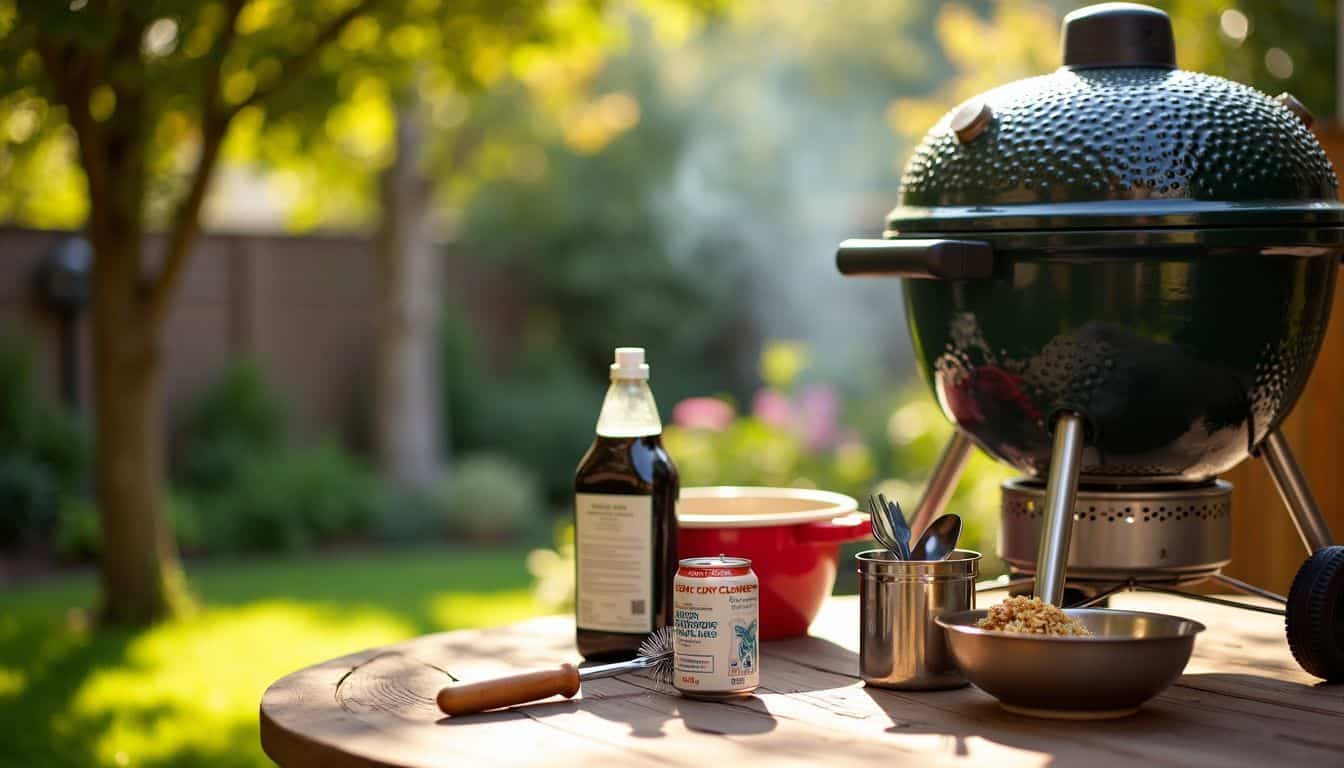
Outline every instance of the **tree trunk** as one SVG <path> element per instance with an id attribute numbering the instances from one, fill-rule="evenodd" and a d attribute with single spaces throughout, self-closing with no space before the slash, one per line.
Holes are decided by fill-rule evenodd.
<path id="1" fill-rule="evenodd" d="M 440 474 L 442 438 L 441 433 L 439 367 L 437 327 L 440 307 L 440 253 L 434 242 L 430 205 L 430 184 L 422 175 L 423 119 L 412 96 L 412 103 L 397 110 L 396 157 L 380 178 L 382 217 L 375 241 L 378 343 L 375 426 L 378 461 L 386 477 L 403 488 L 421 489 L 429 487 Z"/>
<path id="2" fill-rule="evenodd" d="M 96 425 L 95 474 L 102 535 L 102 615 L 109 622 L 142 625 L 172 615 L 187 596 L 165 507 L 160 385 L 159 318 L 147 309 L 144 252 L 143 206 L 146 176 L 146 108 L 143 94 L 132 85 L 122 84 L 114 114 L 104 125 L 99 144 L 104 173 L 89 179 L 90 208 L 89 235 L 94 253 L 92 319 Z M 133 61 L 141 39 L 135 31 L 120 30 L 117 45 L 122 57 Z M 81 138 L 85 166 L 94 165 Z"/>
<path id="3" fill-rule="evenodd" d="M 105 618 L 140 625 L 171 614 L 188 599 L 165 510 L 160 385 L 159 334 L 200 226 L 197 218 L 231 120 L 244 107 L 260 103 L 301 76 L 350 23 L 369 10 L 376 0 L 359 0 L 326 21 L 306 47 L 281 63 L 278 77 L 237 104 L 227 105 L 219 100 L 223 64 L 231 50 L 244 0 L 229 0 L 221 30 L 207 53 L 203 99 L 201 153 L 186 194 L 179 200 L 165 258 L 156 279 L 145 281 L 143 220 L 147 174 L 146 152 L 165 104 L 150 97 L 142 45 L 152 14 L 124 2 L 98 11 L 110 35 L 87 40 L 61 25 L 38 24 L 35 48 L 65 109 L 78 144 L 90 205 L 88 233 L 94 249 L 93 303 L 96 433 L 95 479 L 102 529 L 102 586 Z M 109 87 L 116 100 L 111 115 L 97 120 L 90 111 L 91 95 L 99 88 Z M 34 26 L 21 3 L 21 27 Z"/>
<path id="4" fill-rule="evenodd" d="M 144 624 L 171 615 L 186 596 L 173 537 L 165 514 L 158 330 L 144 315 L 140 303 L 140 237 L 108 237 L 94 231 L 95 266 L 93 311 L 96 429 L 96 484 L 102 524 L 102 592 L 104 617 L 113 623 Z"/>

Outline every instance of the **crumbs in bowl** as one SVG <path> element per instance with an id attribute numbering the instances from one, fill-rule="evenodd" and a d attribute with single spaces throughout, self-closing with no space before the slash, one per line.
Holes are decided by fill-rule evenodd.
<path id="1" fill-rule="evenodd" d="M 999 604 L 989 608 L 986 617 L 975 623 L 978 628 L 989 630 L 1056 636 L 1091 636 L 1091 632 L 1079 622 L 1066 614 L 1058 607 L 1044 602 L 1035 597 L 1020 596 L 1009 598 Z"/>

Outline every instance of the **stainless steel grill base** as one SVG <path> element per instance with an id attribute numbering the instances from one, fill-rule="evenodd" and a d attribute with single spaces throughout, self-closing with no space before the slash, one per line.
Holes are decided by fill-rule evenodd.
<path id="1" fill-rule="evenodd" d="M 1344 659 L 1330 653 L 1344 645 L 1344 633 L 1338 625 L 1309 621 L 1322 610 L 1324 590 L 1334 588 L 1337 571 L 1322 571 L 1322 563 L 1338 557 L 1340 552 L 1302 473 L 1282 435 L 1274 430 L 1263 442 L 1256 455 L 1264 459 L 1311 557 L 1300 568 L 1290 594 L 1285 597 L 1220 573 L 1230 560 L 1231 484 L 1222 481 L 1164 486 L 1142 486 L 1078 483 L 1077 445 L 1085 436 L 1077 415 L 1066 411 L 1058 417 L 1052 466 L 1066 483 L 1052 478 L 1050 485 L 1022 478 L 1003 484 L 999 551 L 1011 572 L 976 586 L 977 593 L 1006 589 L 1012 594 L 1029 594 L 1066 607 L 1089 607 L 1104 603 L 1113 594 L 1132 590 L 1164 593 L 1284 617 L 1289 644 L 1303 669 L 1327 680 L 1344 682 Z M 917 510 L 917 519 L 929 521 L 941 513 L 965 464 L 968 438 L 958 432 L 943 452 Z M 1235 600 L 1187 589 L 1204 580 L 1262 599 L 1258 601 Z M 1050 536 L 1042 530 L 1050 519 Z"/>
<path id="2" fill-rule="evenodd" d="M 1074 506 L 1072 533 L 1066 574 L 1069 582 L 1122 583 L 1182 583 L 1201 580 L 1217 574 L 1230 560 L 1232 485 L 1217 479 L 1205 484 L 1141 488 L 1079 487 Z M 1031 574 L 1035 571 L 1046 499 L 1045 484 L 1020 478 L 1003 483 L 998 553 L 1015 573 Z"/>

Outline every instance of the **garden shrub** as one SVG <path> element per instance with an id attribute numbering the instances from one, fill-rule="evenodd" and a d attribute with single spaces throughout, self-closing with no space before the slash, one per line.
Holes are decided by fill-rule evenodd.
<path id="1" fill-rule="evenodd" d="M 216 552 L 231 552 L 292 550 L 369 535 L 385 509 L 385 489 L 373 471 L 334 442 L 299 448 L 287 446 L 283 404 L 268 386 L 259 367 L 244 360 L 228 367 L 219 379 L 187 411 L 174 465 L 176 482 L 186 495 L 174 506 L 173 515 L 183 549 Z"/>
<path id="2" fill-rule="evenodd" d="M 101 524 L 95 500 L 82 496 L 66 496 L 60 503 L 54 528 L 51 536 L 52 548 L 59 557 L 70 560 L 92 560 L 101 552 Z M 192 497 L 179 492 L 171 492 L 167 500 L 167 513 L 179 547 L 184 552 L 189 553 L 206 550 L 206 542 Z"/>
<path id="3" fill-rule="evenodd" d="M 0 518 L 0 546 L 10 548 L 32 543 L 43 537 L 51 528 L 61 497 L 58 485 L 49 466 L 29 456 L 11 455 L 0 459 Z"/>
<path id="4" fill-rule="evenodd" d="M 52 546 L 56 553 L 63 558 L 75 560 L 94 559 L 101 550 L 101 527 L 96 505 L 91 499 L 72 497 L 60 504 L 52 536 Z"/>
<path id="5" fill-rule="evenodd" d="M 428 539 L 443 538 L 445 512 L 436 489 L 419 490 L 413 489 L 388 488 L 384 494 L 379 513 L 371 531 L 372 536 L 382 541 L 398 544 L 414 544 Z"/>
<path id="6" fill-rule="evenodd" d="M 180 439 L 175 466 L 177 480 L 188 491 L 202 493 L 221 492 L 236 483 L 245 466 L 258 455 L 279 450 L 284 443 L 284 417 L 282 403 L 269 389 L 259 368 L 251 362 L 241 361 L 229 366 L 215 383 L 188 409 Z"/>
<path id="7" fill-rule="evenodd" d="M 203 539 L 212 551 L 297 550 L 328 542 L 352 539 L 368 533 L 383 508 L 383 485 L 370 469 L 331 442 L 314 447 L 258 454 L 238 467 L 236 480 L 216 493 L 197 496 L 196 503 Z"/>
<path id="8" fill-rule="evenodd" d="M 0 549 L 27 546 L 46 539 L 55 524 L 60 506 L 67 500 L 80 494 L 89 466 L 88 441 L 78 417 L 39 396 L 34 383 L 31 357 L 24 345 L 13 339 L 0 339 Z"/>
<path id="9" fill-rule="evenodd" d="M 283 407 L 253 363 L 241 362 L 231 365 L 187 411 L 174 456 L 174 489 L 167 502 L 168 515 L 182 551 L 207 553 L 297 550 L 320 544 L 367 536 L 385 507 L 383 485 L 370 469 L 333 442 L 295 449 L 286 445 Z M 61 505 L 54 535 L 55 549 L 64 557 L 85 558 L 98 554 L 101 540 L 95 504 L 90 501 L 77 500 Z"/>
<path id="10" fill-rule="evenodd" d="M 569 350 L 555 346 L 534 345 L 520 351 L 511 370 L 497 373 L 487 370 L 476 351 L 467 328 L 460 319 L 449 315 L 441 327 L 445 429 L 454 452 L 506 454 L 525 466 L 538 481 L 541 492 L 552 501 L 563 500 L 572 491 L 573 475 L 586 448 L 593 441 L 595 424 L 606 387 L 605 366 L 594 372 L 583 371 Z"/>
<path id="11" fill-rule="evenodd" d="M 445 516 L 445 528 L 452 537 L 480 541 L 492 541 L 537 535 L 538 531 L 549 533 L 545 504 L 535 476 L 527 467 L 513 460 L 497 455 L 477 454 L 465 457 L 454 464 L 439 490 L 439 497 Z"/>

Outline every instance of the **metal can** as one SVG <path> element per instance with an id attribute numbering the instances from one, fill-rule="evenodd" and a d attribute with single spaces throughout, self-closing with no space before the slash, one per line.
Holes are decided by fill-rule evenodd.
<path id="1" fill-rule="evenodd" d="M 674 686 L 683 694 L 694 698 L 725 699 L 748 696 L 759 686 L 759 583 L 748 558 L 720 556 L 681 559 L 675 578 L 673 600 Z"/>
<path id="2" fill-rule="evenodd" d="M 960 687 L 969 684 L 958 670 L 947 645 L 945 632 L 936 622 L 937 616 L 975 608 L 975 585 L 981 554 L 968 550 L 954 550 L 947 559 L 936 561 L 906 561 L 895 558 L 887 549 L 857 553 L 860 596 L 860 675 L 867 685 L 903 690 L 934 690 Z"/>

